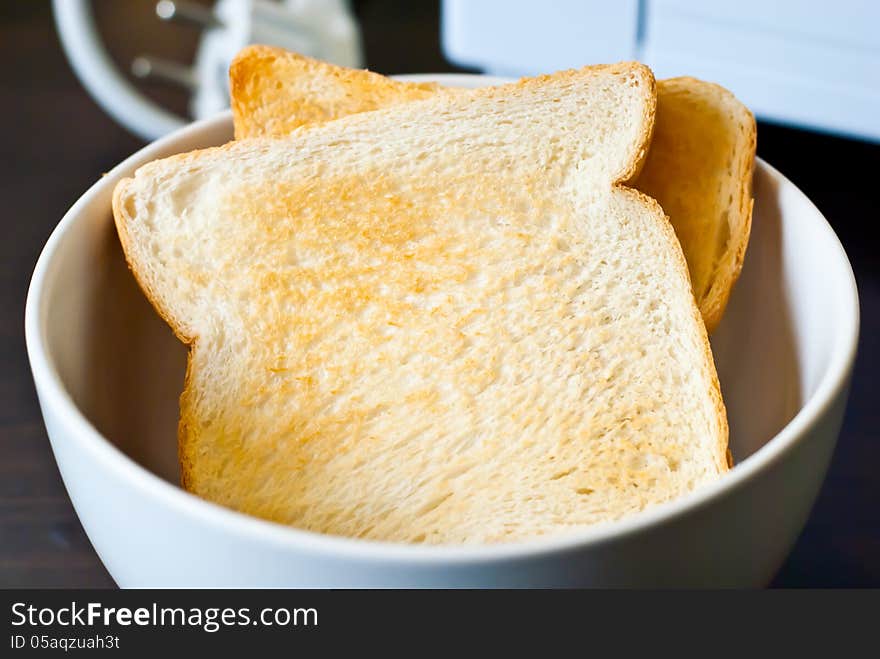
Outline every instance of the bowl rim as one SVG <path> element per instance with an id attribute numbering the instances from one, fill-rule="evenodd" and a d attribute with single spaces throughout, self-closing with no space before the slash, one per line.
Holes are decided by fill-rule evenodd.
<path id="1" fill-rule="evenodd" d="M 839 329 L 826 367 L 813 394 L 804 402 L 796 414 L 776 435 L 718 480 L 685 495 L 624 518 L 550 536 L 496 544 L 454 545 L 418 545 L 335 536 L 300 529 L 257 518 L 204 500 L 167 481 L 126 455 L 92 425 L 63 385 L 49 353 L 45 327 L 46 284 L 61 244 L 73 225 L 89 215 L 82 211 L 119 179 L 180 141 L 231 123 L 231 110 L 193 123 L 151 143 L 126 158 L 92 186 L 70 208 L 52 232 L 39 256 L 30 282 L 25 309 L 25 337 L 30 364 L 42 408 L 52 411 L 68 430 L 65 440 L 75 442 L 75 449 L 103 467 L 117 472 L 131 487 L 160 504 L 223 531 L 283 549 L 312 552 L 347 560 L 394 561 L 401 564 L 435 566 L 472 564 L 541 557 L 605 544 L 696 512 L 745 485 L 751 479 L 783 458 L 827 411 L 841 391 L 846 389 L 855 358 L 859 331 L 859 303 L 855 277 L 845 251 L 830 225 L 813 203 L 781 173 L 758 157 L 755 165 L 782 186 L 790 186 L 808 205 L 831 247 L 831 252 L 846 273 L 844 290 L 839 291 L 846 310 L 837 318 Z M 416 74 L 397 78 L 467 86 L 502 83 L 509 79 L 469 74 Z"/>

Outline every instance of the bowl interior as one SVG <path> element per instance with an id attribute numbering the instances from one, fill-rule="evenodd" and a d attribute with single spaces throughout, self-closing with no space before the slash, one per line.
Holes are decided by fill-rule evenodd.
<path id="1" fill-rule="evenodd" d="M 146 300 L 128 270 L 120 248 L 110 212 L 110 200 L 115 179 L 131 173 L 137 163 L 127 163 L 104 180 L 72 212 L 46 275 L 42 325 L 49 358 L 77 406 L 103 435 L 136 462 L 173 484 L 179 483 L 176 450 L 178 400 L 185 373 L 186 351 Z M 711 340 L 731 428 L 731 449 L 737 464 L 749 458 L 786 425 L 816 389 L 841 341 L 841 327 L 834 322 L 835 314 L 848 312 L 849 271 L 833 236 L 821 216 L 795 187 L 769 167 L 760 162 L 755 175 L 755 205 L 752 236 L 741 276 L 723 320 Z M 183 135 L 150 148 L 140 161 L 198 147 L 223 143 L 232 136 L 228 115 L 187 130 Z"/>

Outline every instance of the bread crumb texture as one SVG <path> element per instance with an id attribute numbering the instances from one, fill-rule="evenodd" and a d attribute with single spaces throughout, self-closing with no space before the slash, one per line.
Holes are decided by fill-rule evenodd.
<path id="1" fill-rule="evenodd" d="M 657 200 L 668 215 L 683 248 L 697 303 L 709 332 L 718 325 L 741 269 L 750 232 L 752 207 L 751 185 L 756 146 L 756 125 L 752 113 L 727 90 L 718 85 L 688 76 L 659 81 L 657 89 L 657 113 L 649 156 L 633 186 Z M 439 87 L 431 84 L 396 81 L 368 71 L 340 67 L 277 48 L 250 45 L 234 60 L 230 73 L 236 137 L 283 136 L 304 125 L 426 98 L 433 94 L 468 94 L 468 90 Z"/>
<path id="2" fill-rule="evenodd" d="M 116 220 L 133 271 L 160 311 L 191 345 L 189 372 L 181 404 L 181 456 L 186 487 L 204 498 L 266 519 L 324 533 L 407 543 L 489 543 L 552 534 L 622 517 L 712 482 L 726 469 L 727 428 L 707 338 L 693 299 L 681 249 L 656 202 L 612 183 L 629 175 L 644 154 L 654 111 L 654 78 L 640 65 L 626 64 L 568 72 L 463 97 L 434 98 L 296 131 L 284 140 L 253 140 L 148 164 L 116 191 Z"/>

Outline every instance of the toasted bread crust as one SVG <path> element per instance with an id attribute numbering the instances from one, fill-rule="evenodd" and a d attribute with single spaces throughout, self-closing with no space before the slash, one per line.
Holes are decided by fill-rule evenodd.
<path id="1" fill-rule="evenodd" d="M 124 200 L 133 179 L 127 178 L 120 181 L 115 188 L 112 198 L 112 208 L 114 221 L 127 265 L 140 289 L 159 315 L 169 326 L 179 340 L 187 346 L 186 368 L 183 387 L 179 400 L 180 415 L 177 434 L 177 453 L 180 470 L 181 486 L 188 491 L 192 491 L 192 461 L 186 449 L 190 444 L 191 433 L 188 421 L 191 416 L 186 410 L 192 409 L 188 397 L 192 389 L 192 379 L 193 355 L 195 348 L 195 338 L 167 308 L 162 301 L 162 296 L 153 290 L 148 278 L 144 276 L 144 267 L 137 262 L 128 229 L 131 217 L 124 207 Z M 191 154 L 180 154 L 186 156 Z"/>
<path id="2" fill-rule="evenodd" d="M 733 467 L 733 459 L 729 447 L 729 427 L 726 410 L 721 393 L 720 383 L 715 366 L 707 329 L 702 319 L 702 315 L 694 299 L 691 314 L 701 328 L 701 343 L 704 358 L 701 365 L 702 372 L 711 383 L 709 391 L 712 399 L 719 430 L 716 455 L 716 465 L 721 474 Z M 688 265 L 672 224 L 665 212 L 655 199 L 634 188 L 618 185 L 619 188 L 638 197 L 644 205 L 653 208 L 670 249 L 676 256 L 679 274 L 690 284 Z"/>
<path id="3" fill-rule="evenodd" d="M 701 312 L 710 333 L 717 327 L 741 269 L 750 234 L 753 201 L 751 189 L 756 146 L 756 126 L 753 114 L 730 92 L 719 85 L 690 77 L 679 77 L 660 81 L 658 85 L 659 113 L 656 139 L 644 171 L 634 185 L 658 199 L 670 214 L 684 248 Z"/>
<path id="4" fill-rule="evenodd" d="M 136 251 L 132 247 L 128 229 L 131 218 L 124 206 L 124 200 L 128 192 L 128 188 L 134 179 L 126 178 L 119 181 L 114 190 L 112 198 L 112 214 L 127 265 L 145 296 L 155 309 L 159 315 L 169 326 L 180 341 L 189 346 L 193 339 L 179 321 L 163 303 L 162 298 L 152 287 L 147 278 L 143 276 L 144 267 L 136 261 Z"/>

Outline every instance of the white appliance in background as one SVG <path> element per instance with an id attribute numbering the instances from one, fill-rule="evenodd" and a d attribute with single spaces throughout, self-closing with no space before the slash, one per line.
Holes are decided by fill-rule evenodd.
<path id="1" fill-rule="evenodd" d="M 204 118 L 228 107 L 228 66 L 240 48 L 252 43 L 275 45 L 345 66 L 360 67 L 363 61 L 358 26 L 350 10 L 348 0 L 217 0 L 212 7 L 185 1 L 160 0 L 155 6 L 158 18 L 191 24 L 202 31 L 195 61 L 192 66 L 143 55 L 132 63 L 133 73 L 139 77 L 154 77 L 183 87 L 191 93 L 190 111 L 194 119 Z M 136 134 L 147 140 L 152 140 L 190 122 L 187 118 L 176 116 L 147 98 L 122 75 L 106 51 L 95 26 L 90 0 L 52 0 L 55 19 L 65 52 L 76 74 L 90 93 L 108 114 Z"/>
<path id="2" fill-rule="evenodd" d="M 873 0 L 738 0 L 731 2 L 688 0 L 471 0 L 442 0 L 442 36 L 444 52 L 451 61 L 496 75 L 530 75 L 597 62 L 637 59 L 651 66 L 658 78 L 689 75 L 720 83 L 730 89 L 761 118 L 880 142 L 880 2 Z"/>

